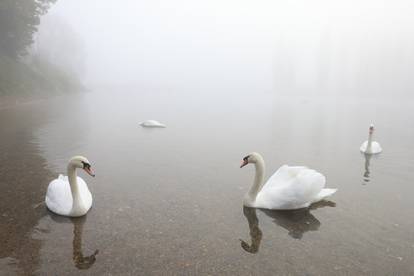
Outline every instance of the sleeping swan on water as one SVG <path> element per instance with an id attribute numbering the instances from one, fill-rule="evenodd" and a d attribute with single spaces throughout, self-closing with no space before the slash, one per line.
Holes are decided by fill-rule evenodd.
<path id="1" fill-rule="evenodd" d="M 163 124 L 158 121 L 154 120 L 147 120 L 138 124 L 142 125 L 140 126 L 147 127 L 152 127 L 156 128 L 156 127 L 160 128 L 164 128 L 167 126 Z"/>

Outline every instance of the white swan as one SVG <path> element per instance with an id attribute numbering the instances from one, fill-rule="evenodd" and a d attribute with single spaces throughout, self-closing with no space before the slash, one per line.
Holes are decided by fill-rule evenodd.
<path id="1" fill-rule="evenodd" d="M 371 154 L 377 154 L 383 151 L 379 143 L 375 141 L 372 141 L 374 129 L 374 125 L 372 123 L 369 128 L 369 133 L 368 140 L 363 143 L 360 148 L 360 151 L 364 153 Z"/>
<path id="2" fill-rule="evenodd" d="M 260 154 L 254 152 L 243 158 L 240 168 L 250 163 L 255 164 L 256 172 L 253 185 L 246 194 L 243 202 L 245 206 L 266 209 L 272 209 L 287 210 L 305 208 L 314 203 L 319 201 L 335 193 L 338 189 L 325 189 L 325 176 L 318 172 L 307 167 L 282 165 L 264 184 L 264 160 Z"/>
<path id="3" fill-rule="evenodd" d="M 166 125 L 159 122 L 160 121 L 152 120 L 149 120 L 139 123 L 141 126 L 146 127 L 152 127 L 165 128 L 166 126 Z"/>
<path id="4" fill-rule="evenodd" d="M 84 180 L 76 175 L 76 168 L 82 168 L 90 175 L 94 177 L 95 176 L 92 171 L 90 163 L 85 157 L 79 156 L 75 156 L 70 159 L 67 168 L 67 172 L 68 176 L 59 175 L 59 177 L 50 182 L 46 193 L 45 202 L 49 210 L 60 215 L 72 217 L 77 217 L 85 215 L 92 206 L 92 196 Z"/>

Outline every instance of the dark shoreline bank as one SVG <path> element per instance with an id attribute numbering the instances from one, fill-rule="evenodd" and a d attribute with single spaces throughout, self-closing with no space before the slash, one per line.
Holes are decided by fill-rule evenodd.
<path id="1" fill-rule="evenodd" d="M 20 105 L 22 102 L 17 102 L 19 106 L 5 105 L 13 108 L 0 110 L 0 125 L 7 126 L 0 129 L 2 140 L 0 144 L 0 164 L 0 187 L 3 192 L 2 200 L 0 202 L 1 218 L 0 223 L 0 259 L 7 258 L 10 269 L 18 274 L 25 275 L 31 275 L 35 273 L 39 264 L 39 255 L 42 242 L 32 237 L 35 228 L 40 218 L 47 214 L 47 210 L 43 206 L 44 191 L 52 174 L 46 167 L 46 162 L 39 153 L 39 148 L 33 140 L 33 128 L 39 127 L 46 119 L 46 113 L 42 114 L 37 113 L 32 110 L 30 105 Z M 30 103 L 36 100 L 23 102 Z"/>

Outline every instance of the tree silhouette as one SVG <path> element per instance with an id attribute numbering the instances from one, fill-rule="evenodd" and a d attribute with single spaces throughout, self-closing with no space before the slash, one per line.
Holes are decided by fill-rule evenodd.
<path id="1" fill-rule="evenodd" d="M 1 0 L 0 5 L 0 53 L 10 57 L 17 58 L 26 54 L 28 46 L 30 46 L 33 42 L 33 36 L 36 31 L 38 26 L 40 23 L 40 17 L 46 13 L 52 4 L 58 0 Z"/>

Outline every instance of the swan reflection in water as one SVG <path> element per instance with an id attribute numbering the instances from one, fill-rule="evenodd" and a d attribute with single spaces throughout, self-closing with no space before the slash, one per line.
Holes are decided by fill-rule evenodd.
<path id="1" fill-rule="evenodd" d="M 82 252 L 82 240 L 83 226 L 86 220 L 86 216 L 82 216 L 84 217 L 74 218 L 71 219 L 74 225 L 74 231 L 73 229 L 74 234 L 73 243 L 73 260 L 75 264 L 75 266 L 79 269 L 88 269 L 94 264 L 96 260 L 96 256 L 99 252 L 99 250 L 95 250 L 94 253 L 88 256 L 84 256 Z"/>
<path id="2" fill-rule="evenodd" d="M 248 207 L 244 206 L 243 208 L 243 212 L 248 221 L 250 232 L 251 241 L 251 245 L 250 245 L 246 242 L 244 240 L 240 239 L 241 245 L 242 248 L 246 251 L 253 254 L 258 252 L 260 245 L 260 244 L 262 237 L 262 232 L 259 227 L 259 222 L 256 213 L 256 208 Z"/>
<path id="3" fill-rule="evenodd" d="M 363 177 L 364 185 L 371 180 L 370 179 L 370 172 L 369 168 L 370 164 L 370 161 L 372 157 L 372 154 L 370 154 L 364 153 L 365 161 L 365 171 Z"/>
<path id="4" fill-rule="evenodd" d="M 82 252 L 82 243 L 83 227 L 86 220 L 86 216 L 72 218 L 68 218 L 57 215 L 50 213 L 51 218 L 56 222 L 61 223 L 68 223 L 68 221 L 72 222 L 73 226 L 74 226 L 73 230 L 73 234 L 74 234 L 72 243 L 73 247 L 73 255 L 72 259 L 76 267 L 83 270 L 89 269 L 94 264 L 96 260 L 96 256 L 99 252 L 99 250 L 95 250 L 94 253 L 88 256 L 84 256 Z"/>
<path id="5" fill-rule="evenodd" d="M 320 221 L 313 216 L 310 211 L 327 206 L 334 207 L 337 205 L 331 201 L 321 201 L 311 205 L 309 208 L 294 210 L 274 210 L 260 209 L 264 214 L 273 219 L 274 223 L 288 230 L 288 235 L 295 239 L 301 239 L 304 233 L 311 231 L 317 231 L 321 225 Z M 258 209 L 244 206 L 243 208 L 243 212 L 248 222 L 250 231 L 251 244 L 249 244 L 240 238 L 241 246 L 245 251 L 253 254 L 258 252 L 263 234 L 259 227 L 259 222 L 256 211 Z"/>

